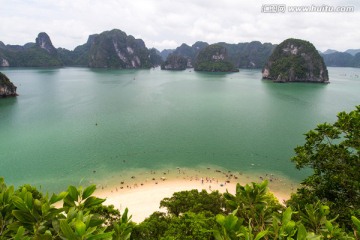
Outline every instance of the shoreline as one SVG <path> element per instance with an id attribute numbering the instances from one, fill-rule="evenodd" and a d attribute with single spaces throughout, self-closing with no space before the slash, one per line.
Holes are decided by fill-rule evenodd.
<path id="1" fill-rule="evenodd" d="M 208 167 L 197 169 L 179 168 L 154 171 L 137 172 L 127 176 L 120 175 L 116 177 L 112 177 L 106 181 L 98 184 L 94 196 L 106 199 L 104 205 L 112 205 L 122 213 L 127 207 L 133 221 L 139 223 L 156 211 L 165 212 L 165 209 L 160 209 L 160 201 L 166 197 L 170 197 L 176 192 L 196 189 L 200 191 L 204 189 L 208 192 L 217 190 L 221 193 L 227 192 L 235 194 L 237 182 L 243 185 L 253 182 L 258 183 L 268 179 L 268 187 L 270 192 L 282 203 L 290 197 L 291 193 L 295 192 L 298 184 L 286 178 L 273 174 L 263 174 L 249 173 L 245 174 L 240 172 L 227 171 L 222 169 Z"/>

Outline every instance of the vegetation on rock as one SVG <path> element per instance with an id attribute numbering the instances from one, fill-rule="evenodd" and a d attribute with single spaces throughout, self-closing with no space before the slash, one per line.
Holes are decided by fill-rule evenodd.
<path id="1" fill-rule="evenodd" d="M 0 72 L 0 97 L 17 96 L 16 90 L 17 88 L 9 79 L 6 75 Z"/>
<path id="2" fill-rule="evenodd" d="M 182 56 L 173 54 L 169 54 L 166 60 L 166 61 L 161 64 L 161 69 L 164 70 L 185 70 L 187 67 L 188 59 Z"/>
<path id="3" fill-rule="evenodd" d="M 196 58 L 194 69 L 196 71 L 219 72 L 234 72 L 239 70 L 235 68 L 235 67 L 233 63 L 231 63 L 228 59 L 227 52 L 226 48 L 218 44 L 214 44 L 208 46 L 201 50 Z"/>
<path id="4" fill-rule="evenodd" d="M 277 46 L 270 57 L 263 70 L 263 78 L 272 80 L 276 82 L 316 82 L 325 83 L 329 82 L 328 72 L 326 67 L 322 58 L 314 46 L 310 42 L 298 39 L 287 39 Z"/>

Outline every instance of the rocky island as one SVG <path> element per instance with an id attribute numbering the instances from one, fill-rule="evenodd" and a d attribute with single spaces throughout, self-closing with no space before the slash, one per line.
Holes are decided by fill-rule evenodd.
<path id="1" fill-rule="evenodd" d="M 95 36 L 89 50 L 89 61 L 88 66 L 95 68 L 147 68 L 154 67 L 150 60 L 151 56 L 149 51 L 146 47 L 144 41 L 140 39 L 135 39 L 133 36 L 129 35 L 122 31 L 115 28 L 114 30 L 102 32 L 102 33 Z"/>
<path id="2" fill-rule="evenodd" d="M 16 90 L 17 88 L 9 79 L 6 75 L 0 72 L 0 97 L 6 97 L 13 96 L 17 96 Z"/>
<path id="3" fill-rule="evenodd" d="M 170 54 L 166 59 L 166 61 L 165 62 L 161 64 L 161 69 L 164 70 L 185 70 L 187 67 L 188 63 L 188 59 L 185 57 L 178 55 L 174 54 Z"/>
<path id="4" fill-rule="evenodd" d="M 314 46 L 310 42 L 298 39 L 293 39 L 291 38 L 284 41 L 276 47 L 270 57 L 262 71 L 262 78 L 272 80 L 275 82 L 304 82 L 325 83 L 329 83 L 328 71 L 323 59 Z"/>
<path id="5" fill-rule="evenodd" d="M 220 72 L 235 72 L 239 71 L 231 61 L 229 61 L 226 48 L 218 44 L 213 44 L 206 47 L 200 51 L 196 59 L 194 66 L 194 70 L 197 71 Z"/>

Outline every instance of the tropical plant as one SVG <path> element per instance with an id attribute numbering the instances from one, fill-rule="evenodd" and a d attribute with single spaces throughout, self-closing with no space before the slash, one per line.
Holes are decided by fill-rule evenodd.
<path id="1" fill-rule="evenodd" d="M 290 206 L 304 210 L 304 206 L 321 200 L 324 204 L 329 205 L 332 209 L 330 215 L 333 219 L 339 215 L 337 220 L 341 224 L 345 224 L 350 230 L 352 224 L 350 219 L 352 215 L 359 215 L 360 203 L 360 135 L 360 106 L 357 106 L 355 110 L 348 113 L 344 112 L 338 113 L 337 120 L 334 124 L 324 123 L 319 125 L 314 129 L 305 134 L 306 138 L 305 144 L 295 148 L 296 156 L 291 159 L 295 162 L 298 169 L 309 168 L 313 169 L 313 174 L 304 180 L 301 186 L 288 202 Z"/>
<path id="2" fill-rule="evenodd" d="M 235 196 L 228 192 L 224 193 L 224 197 L 226 200 L 226 204 L 230 210 L 240 209 L 237 212 L 237 216 L 244 219 L 245 224 L 250 226 L 256 232 L 260 232 L 266 229 L 266 224 L 270 221 L 273 212 L 279 211 L 284 208 L 273 195 L 273 194 L 268 191 L 268 181 L 264 181 L 261 183 L 251 183 L 251 185 L 247 184 L 243 186 L 237 183 Z"/>

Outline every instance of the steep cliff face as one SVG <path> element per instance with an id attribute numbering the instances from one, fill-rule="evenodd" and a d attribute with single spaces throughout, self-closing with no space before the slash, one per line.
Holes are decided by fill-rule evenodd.
<path id="1" fill-rule="evenodd" d="M 161 69 L 164 70 L 185 70 L 187 67 L 188 59 L 182 56 L 173 54 L 170 54 L 167 58 L 165 62 L 161 65 Z"/>
<path id="2" fill-rule="evenodd" d="M 264 79 L 269 79 L 275 82 L 309 82 L 328 83 L 329 81 L 328 72 L 326 67 L 322 58 L 314 46 L 310 42 L 298 39 L 287 39 L 277 46 L 274 50 L 268 61 L 263 69 L 262 73 Z"/>
<path id="3" fill-rule="evenodd" d="M 40 32 L 42 33 L 39 33 L 37 38 L 36 39 L 36 46 L 37 46 L 42 49 L 44 49 L 50 54 L 57 54 L 57 52 L 51 41 L 49 36 L 44 32 Z"/>
<path id="4" fill-rule="evenodd" d="M 89 55 L 89 67 L 100 68 L 149 68 L 153 66 L 150 60 L 150 53 L 141 39 L 136 39 L 132 36 L 125 33 L 120 30 L 115 29 L 113 30 L 104 32 L 96 36 L 90 48 Z"/>
<path id="5" fill-rule="evenodd" d="M 0 72 L 0 97 L 6 97 L 13 96 L 17 96 L 16 90 L 17 88 L 8 78 L 7 76 Z"/>
<path id="6" fill-rule="evenodd" d="M 206 47 L 202 50 L 199 53 L 197 57 L 195 62 L 194 69 L 196 71 L 221 72 L 230 72 L 239 71 L 239 70 L 235 68 L 234 64 L 229 61 L 226 48 L 218 44 L 214 44 Z"/>

